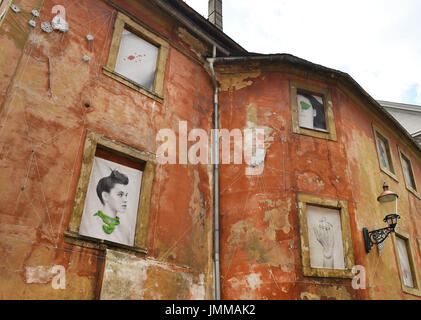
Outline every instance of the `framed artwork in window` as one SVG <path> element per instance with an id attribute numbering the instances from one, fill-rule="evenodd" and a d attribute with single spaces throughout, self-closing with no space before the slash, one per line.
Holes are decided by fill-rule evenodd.
<path id="1" fill-rule="evenodd" d="M 147 252 L 146 245 L 148 230 L 151 196 L 156 164 L 156 156 L 151 153 L 134 148 L 125 144 L 106 137 L 99 133 L 88 130 L 86 135 L 80 174 L 74 202 L 68 228 L 64 235 L 65 242 L 85 247 L 99 249 L 114 248 L 143 253 Z"/>
<path id="2" fill-rule="evenodd" d="M 336 130 L 333 109 L 333 105 L 329 89 L 312 85 L 302 83 L 295 81 L 290 81 L 290 93 L 292 117 L 292 125 L 294 133 L 305 135 L 328 140 L 337 141 Z"/>
<path id="3" fill-rule="evenodd" d="M 419 283 L 418 272 L 415 262 L 414 257 L 414 253 L 412 248 L 411 241 L 409 234 L 401 230 L 396 230 L 392 237 L 393 237 L 395 252 L 398 264 L 399 275 L 401 282 L 402 291 L 406 293 L 418 296 L 421 296 L 421 292 Z"/>
<path id="4" fill-rule="evenodd" d="M 142 171 L 114 162 L 97 157 L 95 156 L 88 186 L 84 209 L 82 216 L 79 232 L 80 235 L 106 240 L 130 246 L 134 245 L 139 199 L 141 188 Z"/>
<path id="5" fill-rule="evenodd" d="M 323 198 L 311 195 L 303 194 L 297 194 L 300 224 L 301 250 L 303 272 L 304 276 L 319 277 L 348 278 L 353 278 L 352 268 L 354 265 L 354 259 L 348 209 L 348 205 L 346 201 Z"/>
<path id="6" fill-rule="evenodd" d="M 168 56 L 169 44 L 165 40 L 122 13 L 118 12 L 114 26 L 114 30 L 106 64 L 103 68 L 103 73 L 125 85 L 161 103 L 163 102 L 165 68 Z"/>

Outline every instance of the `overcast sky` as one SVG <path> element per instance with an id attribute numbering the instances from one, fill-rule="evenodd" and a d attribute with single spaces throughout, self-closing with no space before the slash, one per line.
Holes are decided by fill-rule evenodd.
<path id="1" fill-rule="evenodd" d="M 262 53 L 288 53 L 321 65 L 349 73 L 374 99 L 421 105 L 421 0 L 415 0 L 317 0 L 223 0 L 223 14 L 224 32 L 248 51 Z M 189 5 L 207 18 L 208 0 L 185 0 Z"/>

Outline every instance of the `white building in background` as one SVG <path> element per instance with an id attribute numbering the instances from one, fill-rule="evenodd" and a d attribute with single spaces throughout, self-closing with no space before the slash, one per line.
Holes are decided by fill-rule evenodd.
<path id="1" fill-rule="evenodd" d="M 421 130 L 413 134 L 412 135 L 417 142 L 421 145 Z"/>
<path id="2" fill-rule="evenodd" d="M 421 106 L 398 103 L 392 102 L 382 101 L 378 100 L 378 103 L 382 106 L 403 126 L 413 137 L 417 142 L 421 144 Z"/>

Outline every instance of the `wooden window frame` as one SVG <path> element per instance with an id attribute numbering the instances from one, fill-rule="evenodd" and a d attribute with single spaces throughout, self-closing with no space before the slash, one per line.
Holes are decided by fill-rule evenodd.
<path id="1" fill-rule="evenodd" d="M 402 291 L 409 294 L 417 296 L 421 296 L 420 284 L 417 269 L 414 261 L 414 254 L 409 234 L 402 230 L 396 230 L 392 236 L 397 264 L 401 285 Z M 401 267 L 396 236 L 402 239 L 406 242 L 406 246 L 413 280 L 414 284 L 414 288 L 406 286 L 404 283 Z"/>
<path id="2" fill-rule="evenodd" d="M 401 165 L 403 176 L 407 190 L 408 190 L 413 194 L 419 199 L 421 199 L 420 195 L 418 191 L 418 188 L 415 175 L 413 169 L 413 167 L 412 162 L 410 158 L 406 153 L 402 151 L 400 147 L 398 145 L 398 150 L 400 158 Z M 404 169 L 404 165 L 403 165 L 405 158 L 409 163 L 411 172 L 409 173 L 412 175 L 415 187 L 415 189 L 411 187 L 406 179 Z"/>
<path id="3" fill-rule="evenodd" d="M 377 127 L 374 124 L 372 125 L 373 129 L 373 133 L 375 141 L 375 144 L 380 170 L 387 174 L 389 176 L 396 181 L 399 182 L 399 181 L 396 174 L 396 167 L 393 155 L 392 149 L 392 145 L 390 142 L 389 138 Z M 378 141 L 378 137 L 380 136 L 384 141 L 385 139 L 386 143 L 385 147 L 387 148 L 386 152 L 388 152 L 390 157 L 389 165 L 391 166 L 392 171 L 382 165 L 381 156 Z"/>
<path id="4" fill-rule="evenodd" d="M 333 105 L 331 97 L 330 89 L 301 83 L 296 81 L 290 81 L 290 101 L 292 113 L 292 128 L 294 133 L 305 135 L 317 138 L 326 139 L 328 140 L 337 141 L 336 129 L 335 124 L 333 109 Z M 297 92 L 302 92 L 315 95 L 321 96 L 323 100 L 324 110 L 325 108 L 326 131 L 317 129 L 312 129 L 300 127 L 299 120 L 299 109 L 297 99 Z"/>
<path id="5" fill-rule="evenodd" d="M 347 201 L 324 198 L 312 195 L 302 194 L 298 194 L 297 197 L 300 227 L 301 249 L 301 253 L 303 272 L 304 276 L 311 277 L 336 278 L 342 278 L 351 279 L 356 275 L 351 272 L 355 264 L 353 251 L 351 231 Z M 344 255 L 345 270 L 318 268 L 311 267 L 310 258 L 310 253 L 307 216 L 307 205 L 322 207 L 330 209 L 335 209 L 340 211 L 341 224 Z"/>
<path id="6" fill-rule="evenodd" d="M 67 231 L 64 232 L 64 241 L 67 243 L 84 247 L 104 250 L 107 248 L 120 249 L 127 252 L 132 252 L 147 253 L 147 239 L 150 210 L 150 205 L 152 193 L 152 187 L 155 173 L 156 163 L 156 157 L 154 154 L 136 149 L 120 142 L 108 138 L 99 133 L 88 130 L 86 135 L 82 159 L 82 163 L 72 211 Z M 98 146 L 102 149 L 117 155 L 145 163 L 145 167 L 142 176 L 141 189 L 139 199 L 134 246 L 130 246 L 96 238 L 80 235 L 79 232 L 86 196 L 95 155 Z"/>
<path id="7" fill-rule="evenodd" d="M 419 252 L 421 257 L 421 238 L 417 238 Z"/>
<path id="8" fill-rule="evenodd" d="M 2 24 L 2 23 L 4 20 L 6 16 L 12 2 L 12 0 L 4 0 L 4 3 L 7 3 L 5 7 L 3 16 L 0 17 L 0 28 Z M 0 13 L 1 15 L 1 11 Z"/>
<path id="9" fill-rule="evenodd" d="M 163 96 L 164 80 L 166 63 L 168 56 L 169 47 L 168 42 L 151 32 L 120 12 L 118 12 L 114 26 L 114 30 L 112 38 L 106 66 L 103 67 L 103 73 L 131 88 L 163 104 L 164 97 Z M 123 30 L 126 28 L 139 37 L 159 48 L 153 88 L 153 91 L 146 88 L 140 84 L 116 72 L 115 67 L 119 51 Z"/>

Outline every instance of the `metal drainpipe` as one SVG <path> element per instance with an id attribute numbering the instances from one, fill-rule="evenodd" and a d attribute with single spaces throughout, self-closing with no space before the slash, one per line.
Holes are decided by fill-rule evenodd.
<path id="1" fill-rule="evenodd" d="M 214 167 L 214 260 L 215 300 L 221 300 L 220 279 L 220 271 L 219 248 L 219 132 L 219 117 L 218 94 L 218 88 L 215 75 L 213 64 L 216 57 L 216 46 L 213 46 L 213 58 L 209 58 L 207 59 L 212 74 L 212 78 L 214 86 L 214 124 L 213 147 L 213 153 L 214 157 L 213 161 Z"/>

